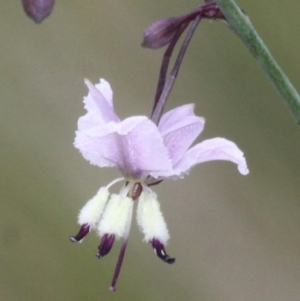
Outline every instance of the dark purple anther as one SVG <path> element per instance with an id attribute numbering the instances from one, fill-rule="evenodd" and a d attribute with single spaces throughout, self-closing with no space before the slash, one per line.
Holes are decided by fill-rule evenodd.
<path id="1" fill-rule="evenodd" d="M 81 242 L 86 235 L 90 232 L 90 228 L 89 224 L 83 224 L 80 229 L 78 233 L 74 236 L 70 236 L 69 238 L 71 242 Z"/>
<path id="2" fill-rule="evenodd" d="M 100 259 L 104 256 L 108 254 L 110 251 L 113 245 L 115 239 L 115 235 L 105 234 L 102 238 L 100 244 L 98 248 L 99 250 L 95 257 L 98 257 Z"/>
<path id="3" fill-rule="evenodd" d="M 169 264 L 173 264 L 175 262 L 175 258 L 171 258 L 166 252 L 164 246 L 159 240 L 155 239 L 153 239 L 151 243 L 152 243 L 152 247 L 153 247 L 155 252 L 157 256 L 165 262 Z"/>

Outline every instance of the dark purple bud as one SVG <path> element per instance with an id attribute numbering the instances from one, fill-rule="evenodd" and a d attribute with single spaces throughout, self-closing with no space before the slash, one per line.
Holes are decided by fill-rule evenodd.
<path id="1" fill-rule="evenodd" d="M 22 0 L 23 6 L 24 9 L 27 15 L 31 18 L 37 23 L 41 23 L 44 19 L 50 15 L 53 9 L 55 2 L 55 0 Z"/>
<path id="2" fill-rule="evenodd" d="M 178 17 L 174 17 L 162 19 L 156 21 L 149 26 L 148 26 L 144 32 L 144 35 L 142 45 L 143 47 L 153 49 L 157 49 L 162 47 L 166 45 L 170 42 L 177 30 L 182 24 L 186 18 L 186 16 L 180 16 Z"/>
<path id="3" fill-rule="evenodd" d="M 90 232 L 90 226 L 87 224 L 83 224 L 80 228 L 79 232 L 74 236 L 70 236 L 69 238 L 71 242 L 81 242 L 86 235 Z"/>
<path id="4" fill-rule="evenodd" d="M 164 248 L 164 246 L 159 240 L 155 239 L 153 239 L 151 243 L 152 243 L 152 246 L 157 256 L 165 262 L 169 264 L 173 264 L 175 262 L 175 258 L 171 258 L 166 252 Z"/>
<path id="5" fill-rule="evenodd" d="M 108 254 L 110 251 L 113 245 L 115 239 L 115 235 L 105 234 L 102 238 L 100 244 L 98 248 L 99 250 L 95 257 L 98 257 L 100 259 L 104 256 Z"/>

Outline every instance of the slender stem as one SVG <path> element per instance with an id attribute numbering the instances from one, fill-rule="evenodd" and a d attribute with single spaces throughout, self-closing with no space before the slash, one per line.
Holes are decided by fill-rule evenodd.
<path id="1" fill-rule="evenodd" d="M 164 88 L 167 74 L 167 71 L 169 66 L 169 62 L 176 44 L 181 35 L 188 25 L 188 23 L 183 23 L 176 32 L 173 37 L 167 49 L 164 54 L 160 71 L 155 98 L 154 105 L 153 104 L 152 115 L 154 112 L 157 104 L 159 100 L 162 93 L 163 89 Z"/>
<path id="2" fill-rule="evenodd" d="M 207 11 L 214 9 L 220 10 L 219 9 L 214 2 L 209 2 L 211 3 L 202 4 L 193 11 L 189 13 L 184 16 L 182 16 L 181 25 L 177 30 L 171 40 L 168 47 L 164 54 L 160 71 L 156 92 L 152 113 L 153 114 L 158 101 L 160 97 L 165 84 L 170 59 L 172 55 L 177 42 L 186 28 L 192 20 L 196 18 L 197 15 L 201 16 L 204 14 L 204 10 Z"/>
<path id="3" fill-rule="evenodd" d="M 159 121 L 172 88 L 179 71 L 179 69 L 186 51 L 190 41 L 201 19 L 201 16 L 197 16 L 193 22 L 190 28 L 182 45 L 179 53 L 175 62 L 172 70 L 166 82 L 160 97 L 158 101 L 154 111 L 152 115 L 152 119 L 154 123 L 158 124 Z"/>
<path id="4" fill-rule="evenodd" d="M 225 16 L 230 26 L 236 34 L 240 37 L 262 68 L 273 84 L 299 125 L 300 125 L 300 97 L 295 88 L 281 69 L 270 53 L 268 49 L 254 28 L 249 19 L 239 8 L 236 4 L 234 0 L 214 0 L 218 5 Z"/>

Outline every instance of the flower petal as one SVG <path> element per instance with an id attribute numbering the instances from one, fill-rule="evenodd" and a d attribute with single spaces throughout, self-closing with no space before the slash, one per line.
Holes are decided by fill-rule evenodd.
<path id="1" fill-rule="evenodd" d="M 179 122 L 185 118 L 191 116 L 195 116 L 194 111 L 194 104 L 186 104 L 173 109 L 169 111 L 162 115 L 161 119 L 160 119 L 158 127 L 162 135 L 164 135 L 168 133 L 173 125 Z"/>
<path id="2" fill-rule="evenodd" d="M 150 119 L 145 119 L 127 133 L 124 129 L 128 127 L 128 122 L 138 117 L 132 117 L 124 120 L 121 125 L 120 129 L 118 133 L 121 139 L 120 156 L 119 162 L 122 164 L 119 167 L 125 176 L 129 177 L 140 178 L 149 174 L 153 171 L 168 171 L 172 169 L 172 165 L 160 134 L 155 124 Z"/>
<path id="3" fill-rule="evenodd" d="M 172 165 L 160 134 L 154 123 L 145 116 L 136 116 L 125 119 L 121 122 L 109 122 L 104 125 L 92 128 L 85 131 L 77 131 L 74 145 L 81 151 L 84 157 L 92 163 L 101 167 L 106 166 L 117 166 L 125 177 L 138 178 L 151 174 L 152 171 L 168 171 L 172 170 Z"/>
<path id="4" fill-rule="evenodd" d="M 112 108 L 113 106 L 113 92 L 110 86 L 109 82 L 102 78 L 100 78 L 100 82 L 94 86 L 102 93 L 102 94 L 108 102 Z"/>
<path id="5" fill-rule="evenodd" d="M 110 158 L 107 154 L 113 150 L 115 146 L 115 140 L 113 135 L 109 134 L 103 136 L 95 137 L 89 133 L 98 127 L 95 127 L 90 130 L 82 131 L 77 131 L 74 143 L 74 146 L 79 149 L 85 159 L 89 161 L 91 164 L 100 166 L 101 167 L 111 167 L 116 166 L 116 162 Z"/>
<path id="6" fill-rule="evenodd" d="M 205 118 L 198 117 L 194 115 L 194 104 L 187 104 L 189 105 L 184 105 L 170 111 L 163 115 L 158 127 L 163 137 L 165 146 L 168 148 L 169 155 L 174 166 L 180 160 L 200 133 L 201 133 L 204 127 Z"/>
<path id="7" fill-rule="evenodd" d="M 237 164 L 239 172 L 244 175 L 248 174 L 249 172 L 245 158 L 243 152 L 238 148 L 236 144 L 224 138 L 215 138 L 206 140 L 196 145 L 190 149 L 178 163 L 175 167 L 175 173 L 179 176 L 184 173 L 188 172 L 194 165 L 205 162 L 209 161 L 218 160 L 225 160 L 230 161 Z"/>
<path id="8" fill-rule="evenodd" d="M 95 87 L 89 80 L 84 80 L 89 90 L 88 95 L 84 99 L 85 108 L 87 112 L 84 116 L 80 117 L 78 121 L 78 130 L 83 130 L 111 121 L 119 122 L 119 119 L 115 112 L 113 107 L 112 96 L 112 91 L 108 82 L 101 78 L 100 81 Z"/>

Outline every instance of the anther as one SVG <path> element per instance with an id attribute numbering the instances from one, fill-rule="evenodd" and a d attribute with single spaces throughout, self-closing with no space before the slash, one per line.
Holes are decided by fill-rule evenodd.
<path id="1" fill-rule="evenodd" d="M 100 244 L 98 248 L 99 250 L 97 254 L 96 255 L 97 258 L 101 259 L 101 258 L 109 253 L 113 245 L 115 239 L 115 235 L 105 234 L 102 238 Z"/>
<path id="2" fill-rule="evenodd" d="M 80 228 L 79 232 L 74 236 L 71 236 L 69 237 L 70 241 L 75 243 L 76 242 L 80 242 L 78 243 L 82 242 L 83 238 L 90 232 L 90 225 L 88 224 L 83 224 Z"/>
<path id="3" fill-rule="evenodd" d="M 173 264 L 175 262 L 175 258 L 171 258 L 166 252 L 164 246 L 159 240 L 155 239 L 151 240 L 152 246 L 156 255 L 165 262 L 169 264 Z"/>

